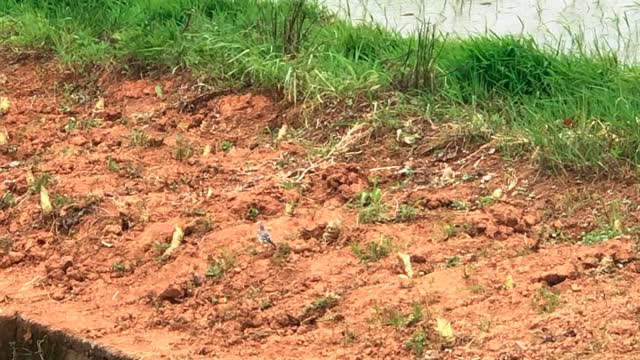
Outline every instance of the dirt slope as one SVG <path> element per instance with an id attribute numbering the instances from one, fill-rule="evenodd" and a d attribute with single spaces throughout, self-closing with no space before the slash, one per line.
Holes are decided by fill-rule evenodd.
<path id="1" fill-rule="evenodd" d="M 638 185 L 619 182 L 590 183 L 547 177 L 526 163 L 503 161 L 491 147 L 462 149 L 454 143 L 421 153 L 436 136 L 433 129 L 420 129 L 423 139 L 415 151 L 375 132 L 353 143 L 339 141 L 346 132 L 337 130 L 334 142 L 349 148 L 311 169 L 308 158 L 317 163 L 326 152 L 305 140 L 315 134 L 301 130 L 301 120 L 266 95 L 217 93 L 187 76 L 133 79 L 95 70 L 83 76 L 63 72 L 53 61 L 4 53 L 0 59 L 0 97 L 6 97 L 11 105 L 0 117 L 0 130 L 5 129 L 8 141 L 0 147 L 0 194 L 12 194 L 0 214 L 0 312 L 19 311 L 42 322 L 144 358 L 293 359 L 410 359 L 414 358 L 445 359 L 639 359 L 640 289 L 634 227 L 638 218 Z M 374 193 L 367 179 L 375 177 L 382 192 L 381 211 L 378 224 L 357 224 L 361 191 Z M 279 249 L 264 248 L 256 240 L 258 220 L 266 225 Z M 38 186 L 47 188 L 55 209 L 52 215 L 42 216 Z M 171 254 L 164 256 L 177 225 L 186 233 L 183 240 Z M 327 223 L 341 219 L 340 235 L 323 237 Z M 409 278 L 396 253 L 409 254 L 414 275 Z M 452 336 L 435 330 L 439 318 L 451 323 Z M 287 123 L 290 131 L 279 142 L 277 133 Z M 589 246 L 579 243 L 584 233 L 597 244 Z M 362 250 L 361 260 L 353 254 L 354 243 Z M 306 169 L 301 185 L 292 181 Z"/>

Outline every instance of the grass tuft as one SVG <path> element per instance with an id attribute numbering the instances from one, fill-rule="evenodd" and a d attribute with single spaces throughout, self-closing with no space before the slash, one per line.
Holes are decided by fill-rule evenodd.
<path id="1" fill-rule="evenodd" d="M 382 236 L 379 242 L 369 242 L 365 249 L 361 249 L 359 245 L 355 243 L 351 244 L 351 250 L 354 256 L 359 259 L 363 263 L 374 262 L 382 259 L 386 257 L 390 250 L 391 242 L 389 238 L 385 236 Z"/>
<path id="2" fill-rule="evenodd" d="M 230 253 L 226 251 L 222 251 L 219 257 L 210 257 L 205 274 L 206 277 L 211 279 L 218 280 L 222 278 L 227 272 L 235 266 L 235 259 Z"/>
<path id="3" fill-rule="evenodd" d="M 354 25 L 349 21 L 338 19 L 313 0 L 282 0 L 271 3 L 258 0 L 230 0 L 208 1 L 180 0 L 127 2 L 118 0 L 59 1 L 49 0 L 9 1 L 0 3 L 0 44 L 16 48 L 39 48 L 52 52 L 64 65 L 75 68 L 97 64 L 121 64 L 126 71 L 146 67 L 189 70 L 206 76 L 218 88 L 254 87 L 275 90 L 291 101 L 335 101 L 354 106 L 353 100 L 373 105 L 388 102 L 400 113 L 423 117 L 427 108 L 430 120 L 456 122 L 467 136 L 482 141 L 493 139 L 505 154 L 534 154 L 540 165 L 551 171 L 576 171 L 590 174 L 623 173 L 640 165 L 640 134 L 637 130 L 637 115 L 640 111 L 640 65 L 621 64 L 615 56 L 602 51 L 591 56 L 581 49 L 565 53 L 541 47 L 533 39 L 522 36 L 498 36 L 487 34 L 464 39 L 442 37 L 434 26 L 425 23 L 416 33 L 405 37 L 371 22 Z M 64 130 L 71 133 L 79 124 L 70 117 Z M 188 158 L 187 153 L 175 154 L 178 159 Z M 69 108 L 63 105 L 60 112 L 69 113 Z M 135 144 L 144 144 L 142 140 L 131 140 Z"/>

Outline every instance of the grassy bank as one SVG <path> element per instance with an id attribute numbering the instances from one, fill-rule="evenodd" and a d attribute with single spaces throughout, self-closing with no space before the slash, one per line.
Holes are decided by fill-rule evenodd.
<path id="1" fill-rule="evenodd" d="M 90 63 L 104 63 L 143 66 L 181 67 L 204 73 L 224 87 L 247 86 L 277 89 L 291 101 L 322 101 L 326 99 L 344 99 L 349 103 L 398 97 L 403 99 L 401 108 L 387 109 L 388 114 L 403 111 L 417 113 L 436 121 L 454 121 L 468 131 L 490 139 L 493 135 L 505 150 L 532 151 L 546 168 L 592 172 L 636 168 L 640 163 L 640 68 L 620 65 L 612 56 L 587 57 L 581 54 L 559 54 L 541 49 L 527 38 L 485 36 L 462 40 L 442 38 L 433 28 L 426 26 L 410 39 L 372 25 L 353 26 L 336 18 L 319 7 L 290 0 L 274 4 L 253 0 L 147 0 L 135 1 L 113 0 L 37 0 L 25 1 L 9 0 L 0 4 L 0 44 L 14 47 L 40 47 L 51 49 L 63 63 L 73 66 Z M 380 122 L 393 128 L 397 122 Z"/>

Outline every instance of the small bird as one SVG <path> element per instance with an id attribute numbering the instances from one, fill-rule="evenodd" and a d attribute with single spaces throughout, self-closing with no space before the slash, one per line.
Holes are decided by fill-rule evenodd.
<path id="1" fill-rule="evenodd" d="M 260 222 L 259 227 L 259 229 L 257 238 L 260 243 L 266 246 L 271 246 L 276 249 L 276 245 L 273 242 L 269 233 Z"/>

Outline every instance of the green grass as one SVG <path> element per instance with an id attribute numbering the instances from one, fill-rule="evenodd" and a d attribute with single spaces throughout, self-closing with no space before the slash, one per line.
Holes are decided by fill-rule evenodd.
<path id="1" fill-rule="evenodd" d="M 542 166 L 549 170 L 610 173 L 637 167 L 640 163 L 640 135 L 637 118 L 640 107 L 640 66 L 621 65 L 614 56 L 603 52 L 588 56 L 582 51 L 562 54 L 550 49 L 543 49 L 530 39 L 522 37 L 485 35 L 462 39 L 443 39 L 433 27 L 424 25 L 414 36 L 405 37 L 372 24 L 352 25 L 336 18 L 317 5 L 299 0 L 284 0 L 272 5 L 256 0 L 146 0 L 131 2 L 115 0 L 10 0 L 0 3 L 0 46 L 49 49 L 65 65 L 79 69 L 92 64 L 117 65 L 133 71 L 145 67 L 160 69 L 183 68 L 205 75 L 218 87 L 232 88 L 245 86 L 275 90 L 290 101 L 338 101 L 355 106 L 361 101 L 379 102 L 392 98 L 402 112 L 437 120 L 459 122 L 467 136 L 483 141 L 494 138 L 499 148 L 510 154 L 533 153 Z"/>
<path id="2" fill-rule="evenodd" d="M 368 242 L 365 249 L 363 249 L 356 243 L 351 244 L 351 248 L 352 254 L 362 262 L 362 263 L 375 262 L 384 258 L 389 254 L 391 245 L 391 240 L 387 236 L 382 236 L 379 242 Z"/>
<path id="3" fill-rule="evenodd" d="M 123 273 L 127 270 L 126 269 L 125 266 L 120 262 L 116 262 L 112 265 L 112 269 L 114 272 Z"/>
<path id="4" fill-rule="evenodd" d="M 321 297 L 319 297 L 314 300 L 303 309 L 302 313 L 302 317 L 305 318 L 310 314 L 317 311 L 324 311 L 332 308 L 338 305 L 338 299 L 334 296 L 329 294 Z"/>
<path id="5" fill-rule="evenodd" d="M 6 210 L 13 206 L 15 202 L 15 199 L 12 192 L 8 191 L 7 190 L 0 198 L 0 210 Z"/>
<path id="6" fill-rule="evenodd" d="M 357 218 L 358 224 L 363 224 L 379 222 L 383 222 L 385 220 L 385 216 L 386 207 L 382 201 L 383 194 L 381 189 L 380 189 L 374 180 L 371 185 L 370 191 L 365 191 L 359 194 L 359 201 L 358 206 L 360 207 Z"/>
<path id="7" fill-rule="evenodd" d="M 560 304 L 560 298 L 558 292 L 553 290 L 549 289 L 543 287 L 539 289 L 538 293 L 533 295 L 532 300 L 532 305 L 536 308 L 539 313 L 551 313 L 555 311 Z"/>
<path id="8" fill-rule="evenodd" d="M 423 311 L 420 304 L 414 302 L 409 313 L 405 314 L 402 310 L 394 307 L 387 307 L 380 309 L 377 304 L 373 307 L 383 326 L 393 326 L 396 330 L 400 330 L 404 328 L 414 326 L 423 320 Z"/>
<path id="9" fill-rule="evenodd" d="M 594 216 L 596 216 L 596 228 L 589 232 L 582 235 L 582 244 L 587 246 L 605 242 L 613 238 L 629 231 L 625 226 L 626 217 L 625 214 L 628 211 L 619 200 L 613 200 L 604 210 L 604 214 L 598 215 L 596 211 L 594 211 Z"/>
<path id="10" fill-rule="evenodd" d="M 210 279 L 217 280 L 221 279 L 225 274 L 235 266 L 235 259 L 232 254 L 225 250 L 222 250 L 219 257 L 210 257 L 206 272 L 205 271 L 205 276 Z"/>
<path id="11" fill-rule="evenodd" d="M 395 221 L 400 222 L 405 222 L 412 221 L 416 219 L 418 215 L 418 210 L 413 205 L 409 204 L 404 204 L 399 206 L 396 212 Z"/>
<path id="12" fill-rule="evenodd" d="M 425 349 L 429 344 L 427 337 L 427 335 L 423 329 L 417 329 L 409 339 L 403 345 L 405 349 L 410 349 L 417 359 L 419 359 L 423 356 Z"/>

